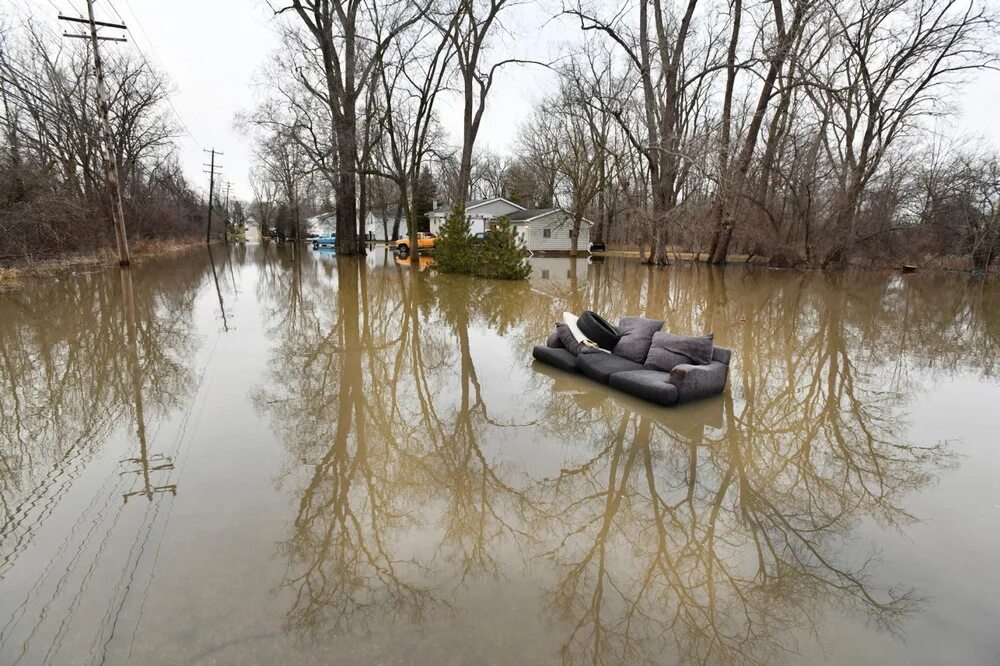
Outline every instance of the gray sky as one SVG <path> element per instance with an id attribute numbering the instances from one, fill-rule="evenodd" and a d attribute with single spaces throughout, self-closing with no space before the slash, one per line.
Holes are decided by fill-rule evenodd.
<path id="1" fill-rule="evenodd" d="M 207 176 L 201 173 L 208 156 L 201 150 L 214 147 L 222 152 L 223 180 L 232 181 L 234 194 L 244 199 L 251 196 L 248 180 L 250 148 L 233 125 L 235 113 L 252 108 L 260 92 L 252 86 L 256 72 L 278 45 L 269 10 L 263 0 L 99 0 L 94 7 L 99 19 L 116 20 L 118 12 L 130 29 L 129 44 L 109 45 L 105 48 L 138 49 L 155 66 L 168 75 L 174 86 L 173 106 L 189 133 L 179 138 L 181 161 L 192 183 L 207 189 Z M 536 67 L 506 69 L 494 87 L 476 148 L 510 152 L 519 122 L 530 112 L 533 102 L 545 93 L 552 75 Z M 1000 71 L 987 71 L 979 73 L 948 101 L 955 110 L 938 124 L 957 135 L 1000 147 Z M 556 57 L 563 43 L 577 39 L 580 33 L 570 21 L 547 21 L 548 14 L 535 3 L 512 12 L 506 22 L 511 34 L 497 47 L 517 57 L 544 60 Z M 84 0 L 12 0 L 21 9 L 47 21 L 55 32 L 63 29 L 55 17 L 59 11 L 80 16 L 85 10 Z M 456 144 L 461 134 L 460 109 L 454 96 L 439 107 L 440 118 Z"/>

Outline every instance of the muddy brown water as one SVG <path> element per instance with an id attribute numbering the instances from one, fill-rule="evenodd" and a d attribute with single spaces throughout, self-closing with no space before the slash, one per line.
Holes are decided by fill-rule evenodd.
<path id="1" fill-rule="evenodd" d="M 361 260 L 259 245 L 205 250 L 147 261 L 124 274 L 111 270 L 25 281 L 0 297 L 0 663 L 431 663 L 998 663 L 1000 646 L 1000 284 L 951 274 L 811 273 L 688 266 L 654 270 L 628 260 L 537 259 L 530 281 L 499 283 L 411 271 L 380 249 Z M 711 332 L 734 352 L 729 388 L 719 399 L 671 409 L 652 406 L 580 378 L 532 364 L 530 353 L 562 311 L 590 308 L 613 320 L 626 313 L 656 316 L 677 333 Z"/>

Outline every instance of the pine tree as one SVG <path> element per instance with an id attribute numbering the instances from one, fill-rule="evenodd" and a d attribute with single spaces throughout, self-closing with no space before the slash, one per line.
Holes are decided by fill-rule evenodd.
<path id="1" fill-rule="evenodd" d="M 416 190 L 414 194 L 414 214 L 415 214 L 419 231 L 429 231 L 429 219 L 427 215 L 433 208 L 435 198 L 437 194 L 437 185 L 433 175 L 428 167 L 424 166 L 421 171 L 419 176 Z"/>
<path id="2" fill-rule="evenodd" d="M 439 235 L 436 240 L 434 252 L 435 264 L 438 270 L 447 273 L 471 273 L 473 265 L 472 243 L 469 232 L 470 225 L 465 212 L 464 205 L 456 203 L 450 215 L 440 229 Z"/>
<path id="3" fill-rule="evenodd" d="M 527 260 L 527 253 L 517 231 L 507 218 L 502 218 L 496 228 L 488 234 L 482 243 L 474 247 L 475 260 L 472 264 L 473 274 L 480 277 L 514 280 L 527 278 L 531 271 L 531 267 Z"/>

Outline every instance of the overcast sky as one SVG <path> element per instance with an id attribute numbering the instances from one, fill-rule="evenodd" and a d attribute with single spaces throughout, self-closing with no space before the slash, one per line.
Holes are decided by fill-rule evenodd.
<path id="1" fill-rule="evenodd" d="M 208 156 L 201 150 L 213 147 L 222 152 L 223 180 L 233 182 L 233 192 L 243 199 L 251 196 L 248 180 L 250 151 L 246 141 L 233 126 L 235 113 L 251 109 L 260 93 L 253 83 L 261 65 L 278 45 L 271 14 L 263 0 L 98 0 L 94 8 L 99 20 L 116 20 L 119 13 L 130 30 L 129 44 L 107 44 L 106 48 L 139 50 L 155 66 L 168 75 L 174 86 L 173 105 L 188 133 L 179 139 L 181 161 L 192 182 L 207 189 L 207 176 L 201 173 Z M 551 75 L 536 67 L 506 69 L 491 94 L 477 149 L 510 152 L 519 124 L 551 84 Z M 950 131 L 1000 148 L 1000 71 L 979 72 L 950 102 L 957 111 L 940 123 Z M 521 58 L 548 59 L 556 56 L 563 44 L 579 37 L 571 21 L 546 21 L 548 14 L 540 5 L 522 7 L 506 21 L 511 33 L 500 47 Z M 23 10 L 47 21 L 54 31 L 63 32 L 56 17 L 59 12 L 76 15 L 85 13 L 85 0 L 12 0 Z M 461 115 L 455 99 L 449 99 L 439 110 L 444 125 L 458 143 L 461 129 Z"/>

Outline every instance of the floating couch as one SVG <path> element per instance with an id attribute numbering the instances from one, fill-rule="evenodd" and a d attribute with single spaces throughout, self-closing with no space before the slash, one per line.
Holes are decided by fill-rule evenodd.
<path id="1" fill-rule="evenodd" d="M 584 312 L 577 323 L 584 335 L 600 344 L 599 349 L 578 344 L 565 324 L 557 324 L 556 330 L 543 345 L 535 346 L 532 353 L 536 360 L 567 372 L 580 373 L 593 380 L 659 405 L 670 406 L 720 394 L 726 386 L 731 350 L 713 345 L 713 336 L 682 336 L 660 331 L 663 321 L 637 317 L 623 317 L 618 327 L 613 327 L 592 312 Z"/>

